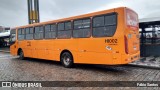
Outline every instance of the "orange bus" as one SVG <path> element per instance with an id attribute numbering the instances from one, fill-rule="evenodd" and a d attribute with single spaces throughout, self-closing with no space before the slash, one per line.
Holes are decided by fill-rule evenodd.
<path id="1" fill-rule="evenodd" d="M 11 43 L 10 50 L 12 55 L 17 55 L 20 59 L 24 59 L 25 57 L 42 59 L 49 60 L 53 60 L 62 62 L 63 66 L 68 68 L 73 66 L 74 63 L 89 64 L 93 64 L 116 65 L 121 65 L 130 63 L 139 59 L 140 57 L 140 51 L 139 28 L 138 15 L 132 10 L 128 8 L 124 7 L 119 7 L 121 8 L 116 8 L 108 10 L 101 11 L 88 14 L 77 16 L 56 20 L 28 25 L 24 26 L 17 27 L 12 29 L 11 34 Z"/>

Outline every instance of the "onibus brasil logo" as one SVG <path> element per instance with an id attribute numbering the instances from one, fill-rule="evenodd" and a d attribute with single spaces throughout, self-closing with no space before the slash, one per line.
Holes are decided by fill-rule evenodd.
<path id="1" fill-rule="evenodd" d="M 2 82 L 2 87 L 10 87 L 19 88 L 23 87 L 21 88 L 26 87 L 42 87 L 41 83 L 32 83 L 22 82 L 24 83 L 16 82 Z"/>

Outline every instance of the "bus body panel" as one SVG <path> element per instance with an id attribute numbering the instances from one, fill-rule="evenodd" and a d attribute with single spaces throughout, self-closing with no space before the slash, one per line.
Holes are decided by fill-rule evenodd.
<path id="1" fill-rule="evenodd" d="M 56 58 L 57 56 L 56 60 L 58 57 L 58 61 L 60 61 L 60 56 L 62 51 L 66 50 L 70 52 L 71 52 L 74 57 L 73 56 L 75 63 L 77 60 L 76 56 L 77 58 L 77 54 L 78 44 L 77 46 L 78 40 L 76 39 L 59 39 L 55 40 L 55 44 Z"/>
<path id="2" fill-rule="evenodd" d="M 14 56 L 18 56 L 17 55 L 16 49 L 17 51 L 16 46 L 18 45 L 14 44 L 10 46 L 10 54 Z"/>

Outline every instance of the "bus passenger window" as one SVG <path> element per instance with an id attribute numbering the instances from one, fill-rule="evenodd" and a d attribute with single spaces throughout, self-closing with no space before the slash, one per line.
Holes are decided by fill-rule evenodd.
<path id="1" fill-rule="evenodd" d="M 73 37 L 76 38 L 86 38 L 90 37 L 91 33 L 91 21 L 89 17 L 88 19 L 76 20 L 75 19 L 74 24 Z"/>
<path id="2" fill-rule="evenodd" d="M 32 26 L 30 29 L 30 34 L 33 34 L 34 32 L 34 28 Z"/>
<path id="3" fill-rule="evenodd" d="M 44 33 L 43 26 L 38 26 L 36 27 L 35 28 L 34 39 L 43 39 L 44 35 L 43 31 Z"/>
<path id="4" fill-rule="evenodd" d="M 33 38 L 33 28 L 32 27 L 30 28 L 26 28 L 26 40 L 32 40 Z"/>
<path id="5" fill-rule="evenodd" d="M 51 25 L 51 31 L 56 31 L 56 24 L 52 24 L 54 25 Z"/>
<path id="6" fill-rule="evenodd" d="M 25 38 L 25 29 L 18 29 L 18 40 L 24 40 Z"/>
<path id="7" fill-rule="evenodd" d="M 116 25 L 117 21 L 116 18 L 117 20 L 116 14 L 112 15 L 109 15 L 105 16 L 105 23 L 106 27 L 108 25 Z"/>
<path id="8" fill-rule="evenodd" d="M 101 16 L 97 16 L 93 18 L 93 37 L 111 37 L 115 34 L 117 26 L 117 14 L 115 13 L 111 13 L 106 15 Z"/>
<path id="9" fill-rule="evenodd" d="M 64 23 L 59 23 L 58 26 L 58 30 L 64 30 Z"/>
<path id="10" fill-rule="evenodd" d="M 26 35 L 29 34 L 29 28 L 26 28 L 25 31 L 26 31 Z"/>
<path id="11" fill-rule="evenodd" d="M 72 26 L 71 28 L 71 22 L 65 22 L 65 30 L 71 30 Z"/>
<path id="12" fill-rule="evenodd" d="M 71 22 L 72 21 L 69 21 L 64 23 L 59 23 L 58 26 L 58 38 L 61 39 L 66 39 L 71 38 L 71 36 L 72 30 L 71 32 L 72 28 L 71 25 L 72 27 Z"/>
<path id="13" fill-rule="evenodd" d="M 18 35 L 21 35 L 22 31 L 21 29 L 18 29 Z"/>
<path id="14" fill-rule="evenodd" d="M 75 21 L 74 22 L 74 28 L 75 30 L 83 28 L 82 27 L 82 20 L 77 20 Z"/>
<path id="15" fill-rule="evenodd" d="M 45 28 L 45 39 L 51 39 L 56 38 L 56 25 L 46 25 Z"/>
<path id="16" fill-rule="evenodd" d="M 104 26 L 104 16 L 98 16 L 100 17 L 95 17 L 93 20 L 93 27 L 99 27 Z"/>

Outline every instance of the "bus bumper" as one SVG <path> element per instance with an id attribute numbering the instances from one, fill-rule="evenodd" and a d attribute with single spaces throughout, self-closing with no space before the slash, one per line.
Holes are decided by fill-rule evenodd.
<path id="1" fill-rule="evenodd" d="M 138 60 L 140 60 L 140 51 L 134 54 L 132 54 L 130 55 L 131 54 L 126 55 L 122 55 L 122 58 L 121 61 L 122 59 L 121 63 L 124 64 L 128 64 Z"/>

